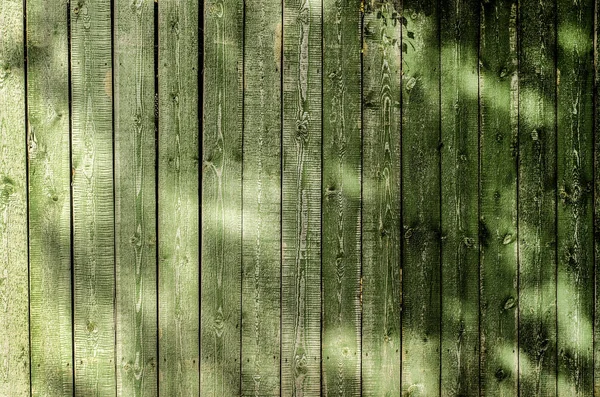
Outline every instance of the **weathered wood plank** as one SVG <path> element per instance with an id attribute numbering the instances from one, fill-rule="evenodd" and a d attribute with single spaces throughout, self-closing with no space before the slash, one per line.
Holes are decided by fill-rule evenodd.
<path id="1" fill-rule="evenodd" d="M 126 396 L 157 396 L 157 305 L 156 276 L 157 272 L 156 255 L 155 132 L 154 19 L 155 4 L 150 0 L 142 0 L 134 3 L 118 1 L 114 3 L 114 57 L 115 176 L 116 278 L 117 395 Z"/>
<path id="2" fill-rule="evenodd" d="M 363 265 L 362 294 L 362 395 L 400 395 L 400 351 L 401 345 L 400 322 L 401 284 L 400 261 L 401 214 L 400 203 L 400 106 L 401 62 L 400 47 L 401 39 L 400 2 L 390 0 L 380 3 L 365 2 L 363 29 L 363 162 L 362 185 L 363 190 L 362 237 L 362 261 Z"/>
<path id="3" fill-rule="evenodd" d="M 279 396 L 280 392 L 280 277 L 281 255 L 280 201 L 281 197 L 281 63 L 282 37 L 282 3 L 266 0 L 246 2 L 244 65 L 245 74 L 243 160 L 243 236 L 242 301 L 242 395 Z"/>
<path id="4" fill-rule="evenodd" d="M 439 5 L 437 1 L 419 0 L 404 0 L 403 19 L 408 24 L 403 31 L 402 114 L 402 215 L 403 222 L 402 277 L 403 286 L 402 339 L 402 391 L 407 394 L 438 395 L 440 391 L 440 325 L 441 315 L 440 210 L 440 151 L 441 147 L 439 82 L 440 78 Z"/>
<path id="5" fill-rule="evenodd" d="M 283 50 L 283 153 L 282 216 L 282 305 L 281 392 L 283 396 L 320 395 L 321 342 L 320 337 L 321 295 L 321 191 L 322 109 L 321 105 L 322 47 L 322 1 L 304 0 L 284 0 Z"/>
<path id="6" fill-rule="evenodd" d="M 360 1 L 323 0 L 323 111 L 324 115 L 323 134 L 322 274 L 323 296 L 322 331 L 322 352 L 323 368 L 322 372 L 323 396 L 361 396 L 361 317 L 360 294 L 361 262 L 361 31 L 361 16 Z"/>
<path id="7" fill-rule="evenodd" d="M 593 262 L 593 132 L 593 44 L 594 0 L 585 0 L 574 2 L 570 0 L 558 0 L 557 5 L 557 37 L 558 41 L 557 66 L 557 139 L 557 167 L 559 204 L 557 210 L 558 267 L 557 305 L 558 395 L 593 396 L 593 307 L 594 303 Z"/>
<path id="8" fill-rule="evenodd" d="M 0 326 L 3 336 L 0 341 L 0 395 L 20 396 L 30 396 L 28 292 L 27 202 L 25 96 L 23 2 L 19 0 L 7 0 L 0 3 L 0 110 L 0 190 L 0 269 Z"/>
<path id="9" fill-rule="evenodd" d="M 158 3 L 158 151 L 158 283 L 159 311 L 158 318 L 159 394 L 173 396 L 197 396 L 199 392 L 199 320 L 199 259 L 199 175 L 198 70 L 199 66 L 198 51 L 199 30 L 198 21 L 198 1 L 174 0 L 163 0 Z"/>
<path id="10" fill-rule="evenodd" d="M 442 344 L 441 365 L 442 377 L 441 394 L 445 396 L 479 396 L 479 280 L 476 276 L 479 271 L 479 241 L 478 237 L 479 195 L 478 189 L 479 171 L 478 59 L 479 23 L 479 0 L 449 0 L 440 2 L 440 17 L 443 22 L 440 26 L 441 52 L 441 109 L 442 149 L 441 153 L 442 169 L 442 249 Z"/>
<path id="11" fill-rule="evenodd" d="M 236 0 L 211 0 L 205 2 L 204 39 L 204 81 L 202 193 L 202 301 L 201 352 L 202 356 L 201 395 L 240 395 L 241 291 L 241 252 L 242 178 L 243 38 L 244 31 L 243 14 L 243 2 Z"/>
<path id="12" fill-rule="evenodd" d="M 481 3 L 480 46 L 480 167 L 480 273 L 481 288 L 480 321 L 481 393 L 486 396 L 514 396 L 518 394 L 518 338 L 517 283 L 518 275 L 517 238 L 517 170 L 518 104 L 517 0 L 499 0 Z"/>
<path id="13" fill-rule="evenodd" d="M 556 394 L 556 179 L 555 95 L 556 91 L 555 54 L 555 25 L 548 21 L 554 21 L 556 13 L 555 2 L 522 2 L 519 8 L 520 41 L 519 66 L 519 132 L 518 151 L 519 155 L 518 220 L 519 270 L 519 357 L 520 395 L 550 396 Z"/>
<path id="14" fill-rule="evenodd" d="M 598 291 L 600 291 L 600 273 L 599 269 L 600 251 L 600 133 L 600 104 L 598 100 L 600 94 L 599 90 L 600 84 L 600 49 L 598 39 L 600 15 L 600 4 L 598 0 L 594 0 L 594 34 L 593 38 L 594 42 L 594 107 L 594 176 L 594 193 L 593 197 L 594 201 L 594 259 L 594 312 L 593 335 L 593 361 L 594 365 L 593 384 L 594 397 L 600 396 L 600 301 L 598 298 Z"/>
<path id="15" fill-rule="evenodd" d="M 26 2 L 27 10 L 27 69 L 29 173 L 30 257 L 31 392 L 33 396 L 71 396 L 73 391 L 71 277 L 71 225 L 69 105 L 69 60 L 68 47 L 67 4 L 63 1 L 43 1 L 31 0 Z"/>
<path id="16" fill-rule="evenodd" d="M 114 278 L 114 237 L 112 94 L 111 1 L 104 0 L 97 2 L 84 1 L 70 3 L 72 75 L 72 171 L 73 217 L 74 293 L 75 392 L 79 396 L 107 396 L 115 394 Z"/>

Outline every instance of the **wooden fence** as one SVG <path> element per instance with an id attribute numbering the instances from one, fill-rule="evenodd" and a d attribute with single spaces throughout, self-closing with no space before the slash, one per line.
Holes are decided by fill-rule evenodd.
<path id="1" fill-rule="evenodd" d="M 600 252 L 600 135 L 598 131 L 598 0 L 0 0 L 0 396 L 427 396 L 600 396 L 600 309 L 598 260 Z"/>

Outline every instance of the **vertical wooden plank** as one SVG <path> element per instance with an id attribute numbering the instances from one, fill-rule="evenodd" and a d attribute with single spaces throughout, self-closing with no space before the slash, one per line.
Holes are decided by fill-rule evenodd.
<path id="1" fill-rule="evenodd" d="M 478 0 L 451 0 L 440 2 L 440 12 L 443 22 L 440 26 L 441 46 L 441 73 L 442 183 L 442 274 L 442 375 L 441 394 L 445 396 L 479 395 L 479 280 L 476 276 L 479 270 L 478 207 L 479 152 L 478 79 L 479 5 Z"/>
<path id="2" fill-rule="evenodd" d="M 281 380 L 282 396 L 320 395 L 320 380 L 321 343 L 320 336 L 321 294 L 321 211 L 322 100 L 322 0 L 284 0 L 283 49 L 283 146 L 282 223 L 282 316 Z"/>
<path id="3" fill-rule="evenodd" d="M 518 308 L 519 312 L 519 370 L 521 395 L 551 396 L 556 394 L 556 176 L 555 92 L 557 80 L 555 70 L 555 27 L 556 5 L 554 1 L 546 2 L 521 2 L 519 9 L 520 52 L 519 57 L 519 181 L 518 204 L 519 286 Z"/>
<path id="4" fill-rule="evenodd" d="M 404 0 L 403 16 L 408 24 L 403 31 L 402 114 L 402 209 L 403 224 L 402 275 L 403 289 L 402 338 L 402 391 L 407 394 L 438 395 L 440 391 L 440 324 L 441 317 L 440 208 L 440 93 L 439 89 L 440 77 L 439 8 L 438 1 L 420 0 Z"/>
<path id="5" fill-rule="evenodd" d="M 202 356 L 201 395 L 236 395 L 240 394 L 241 292 L 241 261 L 242 171 L 243 45 L 244 24 L 243 17 L 244 2 L 236 0 L 211 0 L 205 2 L 204 39 L 204 81 L 202 195 L 202 301 L 201 352 Z"/>
<path id="6" fill-rule="evenodd" d="M 360 1 L 324 0 L 323 29 L 323 115 L 323 138 L 322 271 L 323 298 L 322 331 L 322 352 L 323 366 L 322 373 L 323 395 L 360 396 L 361 318 L 360 295 L 361 261 L 361 39 L 361 18 Z"/>
<path id="7" fill-rule="evenodd" d="M 401 346 L 400 323 L 401 285 L 400 262 L 400 122 L 401 30 L 400 1 L 387 0 L 380 3 L 364 2 L 363 45 L 363 163 L 362 186 L 363 191 L 362 238 L 362 259 L 363 263 L 362 296 L 363 313 L 362 322 L 362 395 L 400 395 L 400 350 Z"/>
<path id="8" fill-rule="evenodd" d="M 22 0 L 8 0 L 0 2 L 0 110 L 0 190 L 0 269 L 0 328 L 4 334 L 0 341 L 0 394 L 19 397 L 30 395 L 28 292 L 27 203 L 25 123 L 25 92 L 23 4 Z"/>
<path id="9" fill-rule="evenodd" d="M 569 0 L 559 0 L 557 6 L 557 36 L 558 40 L 557 57 L 557 121 L 557 136 L 558 140 L 557 163 L 559 204 L 557 209 L 558 269 L 557 305 L 558 395 L 593 396 L 592 327 L 594 298 L 593 281 L 593 140 L 593 39 L 594 4 L 592 0 L 573 1 Z"/>
<path id="10" fill-rule="evenodd" d="M 246 2 L 245 17 L 244 79 L 245 83 L 244 103 L 243 172 L 243 225 L 242 334 L 242 395 L 278 396 L 280 392 L 280 308 L 281 222 L 280 213 L 281 185 L 281 59 L 282 41 L 282 5 L 281 1 L 258 0 Z"/>
<path id="11" fill-rule="evenodd" d="M 134 3 L 114 1 L 114 69 L 115 165 L 116 271 L 117 394 L 124 396 L 157 396 L 157 340 L 156 241 L 155 144 L 154 1 L 142 0 Z"/>
<path id="12" fill-rule="evenodd" d="M 71 277 L 70 153 L 69 116 L 69 68 L 67 12 L 67 4 L 63 1 L 43 1 L 31 0 L 26 2 L 27 10 L 27 69 L 29 173 L 30 259 L 31 383 L 33 396 L 71 396 L 73 389 Z"/>
<path id="13" fill-rule="evenodd" d="M 486 396 L 514 396 L 518 394 L 518 300 L 517 281 L 518 275 L 517 236 L 518 80 L 517 27 L 517 0 L 498 0 L 481 3 L 480 50 L 480 220 L 479 226 L 481 299 L 480 310 L 481 393 Z"/>
<path id="14" fill-rule="evenodd" d="M 594 312 L 593 335 L 593 361 L 594 367 L 593 384 L 594 397 L 600 396 L 600 301 L 597 296 L 600 291 L 600 273 L 598 267 L 598 262 L 600 258 L 600 149 L 600 135 L 598 132 L 600 128 L 600 110 L 598 98 L 599 96 L 600 78 L 599 61 L 600 49 L 598 45 L 599 19 L 600 4 L 598 0 L 594 0 L 594 26 L 593 41 L 594 47 L 593 51 L 594 57 L 594 96 L 593 100 L 594 108 L 594 163 L 593 176 L 594 192 L 593 196 L 594 214 L 594 255 L 593 259 L 594 265 Z"/>
<path id="15" fill-rule="evenodd" d="M 159 394 L 173 396 L 197 396 L 199 391 L 199 211 L 199 179 L 198 66 L 199 14 L 197 1 L 165 0 L 158 3 L 158 105 L 159 123 L 158 137 L 158 240 L 159 354 Z"/>
<path id="16" fill-rule="evenodd" d="M 115 394 L 114 278 L 114 216 L 113 191 L 112 74 L 111 33 L 111 17 L 110 0 L 71 2 L 70 16 L 71 22 L 72 120 L 72 183 L 73 205 L 74 307 L 75 392 L 79 396 L 107 396 Z"/>

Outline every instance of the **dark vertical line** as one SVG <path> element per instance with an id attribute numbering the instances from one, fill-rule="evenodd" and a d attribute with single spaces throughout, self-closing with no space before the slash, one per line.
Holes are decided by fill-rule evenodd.
<path id="1" fill-rule="evenodd" d="M 154 40 L 153 44 L 154 78 L 154 135 L 155 151 L 154 155 L 155 179 L 155 209 L 155 237 L 156 241 L 155 250 L 155 274 L 156 280 L 155 284 L 156 300 L 156 358 L 156 380 L 157 394 L 160 393 L 160 341 L 159 335 L 160 331 L 160 302 L 159 298 L 160 288 L 159 280 L 160 272 L 160 264 L 159 255 L 160 245 L 159 222 L 159 132 L 159 103 L 158 99 L 159 91 L 159 81 L 158 77 L 159 61 L 159 6 L 156 0 L 153 6 L 153 20 Z"/>
<path id="2" fill-rule="evenodd" d="M 281 24 L 280 47 L 280 71 L 280 121 L 280 150 L 279 154 L 280 164 L 280 172 L 279 176 L 280 188 L 279 192 L 280 196 L 279 204 L 280 204 L 279 213 L 279 231 L 280 235 L 279 254 L 280 258 L 279 293 L 280 324 L 279 331 L 279 384 L 280 396 L 281 394 L 282 385 L 283 345 L 282 341 L 283 327 L 283 241 L 283 144 L 284 136 L 283 132 L 284 118 L 283 106 L 284 100 L 283 80 L 284 57 L 284 35 L 285 27 L 284 18 L 285 0 L 281 1 Z"/>
<path id="3" fill-rule="evenodd" d="M 199 130 L 198 147 L 199 168 L 198 169 L 198 191 L 199 199 L 198 228 L 199 231 L 198 236 L 199 241 L 198 260 L 199 265 L 198 280 L 199 289 L 198 306 L 199 310 L 198 339 L 199 342 L 198 351 L 199 358 L 198 363 L 198 378 L 199 390 L 201 390 L 201 378 L 202 361 L 201 357 L 202 335 L 201 328 L 202 318 L 202 239 L 203 235 L 202 230 L 202 197 L 203 175 L 202 171 L 203 163 L 203 129 L 204 95 L 204 1 L 199 1 L 198 8 L 198 27 L 199 31 L 198 48 L 197 82 L 198 86 L 198 126 Z M 158 31 L 158 15 L 156 21 L 156 31 Z M 158 66 L 158 57 L 155 62 Z M 158 10 L 157 3 L 155 3 L 157 11 Z"/>
<path id="4" fill-rule="evenodd" d="M 360 324 L 360 343 L 359 347 L 360 351 L 359 360 L 359 392 L 362 397 L 363 383 L 363 295 L 363 207 L 364 203 L 363 199 L 364 179 L 364 108 L 363 104 L 364 90 L 364 55 L 363 51 L 364 45 L 364 22 L 365 8 L 364 0 L 361 0 L 361 8 L 359 14 L 360 56 L 360 142 L 361 140 L 360 152 L 360 215 L 360 250 L 359 257 L 360 269 L 359 302 Z"/>
<path id="5" fill-rule="evenodd" d="M 240 186 L 241 192 L 240 246 L 240 297 L 239 301 L 240 307 L 240 320 L 239 334 L 240 346 L 239 359 L 240 363 L 239 378 L 239 395 L 242 396 L 242 383 L 243 379 L 242 374 L 243 363 L 242 356 L 243 324 L 243 318 L 242 314 L 243 308 L 243 288 L 244 274 L 243 270 L 244 256 L 244 190 L 244 159 L 245 149 L 244 145 L 245 137 L 245 97 L 246 75 L 246 4 L 246 0 L 243 0 L 242 5 L 242 104 L 241 115 L 242 119 L 241 126 L 241 151 L 242 155 L 241 170 L 241 182 Z"/>
<path id="6" fill-rule="evenodd" d="M 27 256 L 28 308 L 28 347 L 29 369 L 29 387 L 31 393 L 32 387 L 32 356 L 31 349 L 32 345 L 31 338 L 31 265 L 30 257 L 31 255 L 30 244 L 30 211 L 29 182 L 29 141 L 28 102 L 28 56 L 27 33 L 27 0 L 23 0 L 22 5 L 23 19 L 22 17 L 23 29 L 23 53 L 24 57 L 23 61 L 24 89 L 24 107 L 25 147 L 25 171 L 26 187 L 25 191 L 27 236 Z"/>
<path id="7" fill-rule="evenodd" d="M 403 50 L 404 46 L 404 41 L 403 37 L 404 27 L 403 21 L 405 20 L 404 13 L 404 0 L 400 0 L 400 13 L 401 17 L 400 26 L 400 36 L 399 40 L 400 48 L 400 77 L 400 116 L 398 121 L 400 146 L 399 177 L 400 182 L 399 185 L 399 207 L 400 211 L 399 228 L 400 229 L 399 244 L 400 289 L 399 337 L 400 353 L 398 357 L 400 364 L 399 368 L 400 372 L 399 377 L 400 394 L 402 394 L 403 378 L 403 362 L 402 358 L 403 344 L 403 333 L 404 293 L 404 257 L 403 255 L 405 242 L 404 233 L 404 216 L 403 193 L 404 188 L 403 181 L 403 157 L 404 153 L 403 148 L 403 104 L 404 62 L 403 60 L 404 54 Z"/>
<path id="8" fill-rule="evenodd" d="M 517 358 L 517 372 L 516 376 L 517 388 L 517 394 L 520 395 L 521 368 L 520 365 L 520 327 L 521 311 L 520 304 L 521 298 L 520 294 L 521 264 L 520 254 L 521 250 L 520 229 L 520 160 L 521 156 L 520 143 L 520 125 L 521 121 L 520 112 L 520 93 L 521 61 L 520 57 L 521 53 L 521 27 L 520 23 L 521 15 L 521 0 L 517 0 L 516 23 L 515 31 L 516 35 L 517 83 L 517 119 L 516 146 L 517 146 L 515 163 L 516 171 L 516 223 L 517 245 L 517 306 L 516 330 Z"/>
<path id="9" fill-rule="evenodd" d="M 112 145 L 112 172 L 113 228 L 113 328 L 113 362 L 115 382 L 115 395 L 118 394 L 117 347 L 117 322 L 118 324 L 116 301 L 117 303 L 117 256 L 116 247 L 117 241 L 116 222 L 115 218 L 116 212 L 116 153 L 115 108 L 114 90 L 115 84 L 115 61 L 115 42 L 114 38 L 115 28 L 115 0 L 110 0 L 110 19 L 111 41 L 111 113 Z"/>
<path id="10" fill-rule="evenodd" d="M 439 138 L 438 145 L 438 168 L 439 209 L 439 228 L 438 232 L 439 254 L 439 344 L 439 389 L 440 397 L 442 394 L 442 378 L 443 356 L 442 341 L 443 323 L 442 319 L 443 297 L 443 260 L 442 219 L 443 207 L 442 203 L 443 197 L 442 191 L 443 187 L 442 180 L 442 150 L 443 146 L 442 125 L 442 74 L 441 31 L 441 12 L 441 0 L 437 0 L 436 4 L 437 14 L 437 30 L 438 70 L 438 134 Z"/>
<path id="11" fill-rule="evenodd" d="M 554 215 L 555 227 L 554 231 L 555 235 L 554 253 L 555 279 L 555 294 L 554 298 L 555 312 L 555 333 L 556 337 L 555 346 L 555 391 L 558 393 L 559 362 L 558 351 L 558 342 L 559 338 L 558 323 L 558 266 L 559 268 L 558 259 L 558 197 L 558 152 L 559 148 L 558 141 L 558 90 L 557 85 L 558 63 L 558 10 L 557 1 L 553 1 L 554 11 L 554 52 L 553 56 L 554 60 L 554 80 L 553 84 L 554 94 L 554 143 L 555 147 L 554 158 Z"/>
<path id="12" fill-rule="evenodd" d="M 66 9 L 68 53 L 68 95 L 69 117 L 69 177 L 70 221 L 70 265 L 71 288 L 70 292 L 71 296 L 71 337 L 72 341 L 71 350 L 71 368 L 72 392 L 74 397 L 76 392 L 75 379 L 75 368 L 76 364 L 75 355 L 75 296 L 74 245 L 74 214 L 73 191 L 73 120 L 72 81 L 72 40 L 70 6 L 70 0 L 67 0 Z"/>
<path id="13" fill-rule="evenodd" d="M 481 240 L 479 237 L 479 224 L 481 217 L 481 172 L 482 168 L 481 149 L 482 121 L 481 88 L 481 35 L 482 13 L 483 4 L 479 4 L 477 18 L 478 27 L 477 32 L 477 75 L 478 79 L 477 102 L 477 118 L 478 122 L 477 129 L 477 165 L 478 169 L 477 178 L 477 187 L 478 191 L 477 196 L 477 217 L 478 237 L 477 241 L 478 251 L 478 290 L 477 294 L 478 314 L 478 345 L 479 349 L 478 356 L 478 394 L 482 395 L 481 382 L 482 375 L 481 367 L 482 355 L 481 322 L 481 299 L 482 281 Z"/>

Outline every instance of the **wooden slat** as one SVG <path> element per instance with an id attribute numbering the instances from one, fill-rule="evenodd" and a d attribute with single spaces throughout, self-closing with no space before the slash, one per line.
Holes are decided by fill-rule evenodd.
<path id="1" fill-rule="evenodd" d="M 0 394 L 20 397 L 30 395 L 28 294 L 27 201 L 25 99 L 23 2 L 19 0 L 3 0 L 0 5 L 0 208 L 0 327 L 2 334 L 0 341 Z"/>
<path id="2" fill-rule="evenodd" d="M 593 50 L 594 58 L 594 155 L 593 186 L 594 190 L 593 199 L 594 223 L 593 227 L 594 237 L 594 312 L 593 335 L 593 385 L 594 397 L 600 396 L 600 299 L 598 299 L 598 291 L 600 291 L 600 273 L 599 269 L 600 253 L 600 133 L 600 108 L 598 99 L 600 83 L 600 49 L 598 39 L 600 17 L 600 1 L 594 0 L 594 48 Z"/>
<path id="3" fill-rule="evenodd" d="M 400 395 L 400 310 L 401 288 L 400 257 L 401 230 L 400 221 L 400 101 L 401 66 L 400 49 L 401 35 L 400 2 L 388 0 L 381 4 L 365 2 L 363 36 L 363 164 L 362 185 L 363 193 L 362 236 L 362 261 L 363 265 L 362 292 L 362 395 Z"/>
<path id="4" fill-rule="evenodd" d="M 96 2 L 72 2 L 70 10 L 71 28 L 72 114 L 72 181 L 73 203 L 74 307 L 75 393 L 82 396 L 107 396 L 115 394 L 114 278 L 114 231 L 113 176 L 112 87 L 111 28 L 111 1 L 103 0 Z"/>
<path id="5" fill-rule="evenodd" d="M 31 0 L 26 2 L 27 10 L 27 53 L 29 176 L 30 255 L 31 388 L 33 396 L 71 396 L 73 389 L 71 279 L 70 151 L 69 118 L 69 103 L 67 5 L 61 1 L 41 1 Z"/>
<path id="6" fill-rule="evenodd" d="M 556 175 L 555 91 L 556 87 L 555 58 L 555 25 L 548 21 L 554 21 L 556 10 L 554 2 L 522 2 L 519 8 L 520 39 L 519 68 L 519 134 L 518 147 L 519 165 L 518 210 L 519 288 L 518 306 L 519 314 L 519 370 L 521 395 L 551 396 L 556 394 Z"/>
<path id="7" fill-rule="evenodd" d="M 243 162 L 243 256 L 242 302 L 242 395 L 279 396 L 280 392 L 280 272 L 281 258 L 280 229 L 281 169 L 281 60 L 282 38 L 282 5 L 280 1 L 258 0 L 245 3 L 245 29 L 244 68 L 245 72 Z"/>
<path id="8" fill-rule="evenodd" d="M 117 394 L 121 396 L 148 396 L 157 395 L 157 355 L 156 226 L 155 163 L 155 101 L 154 56 L 154 1 L 142 0 L 132 3 L 119 1 L 114 3 L 114 44 L 115 68 L 114 72 L 115 162 L 116 280 Z"/>
<path id="9" fill-rule="evenodd" d="M 403 284 L 402 341 L 402 391 L 407 394 L 438 395 L 440 391 L 440 328 L 441 313 L 440 246 L 440 138 L 440 95 L 439 88 L 440 70 L 439 19 L 439 3 L 427 0 L 404 0 L 403 16 L 407 21 L 407 26 L 403 29 L 402 116 L 402 199 L 403 222 L 402 279 Z"/>
<path id="10" fill-rule="evenodd" d="M 568 0 L 559 0 L 557 6 L 557 37 L 558 41 L 557 66 L 557 113 L 557 164 L 559 205 L 557 214 L 558 268 L 557 305 L 558 395 L 592 396 L 593 374 L 593 307 L 594 303 L 593 262 L 593 209 L 592 205 L 593 155 L 593 47 L 594 0 L 586 0 L 575 2 Z"/>
<path id="11" fill-rule="evenodd" d="M 161 0 L 158 5 L 158 137 L 158 274 L 159 394 L 173 396 L 197 396 L 199 391 L 199 254 L 199 157 L 198 44 L 199 36 L 198 15 L 198 1 L 176 0 Z"/>
<path id="12" fill-rule="evenodd" d="M 441 58 L 442 172 L 442 277 L 442 376 L 441 395 L 448 396 L 479 396 L 479 280 L 477 276 L 479 270 L 478 207 L 479 154 L 478 63 L 479 23 L 478 0 L 449 0 L 440 2 L 441 20 L 445 21 L 440 26 Z"/>
<path id="13" fill-rule="evenodd" d="M 318 0 L 284 0 L 283 49 L 283 150 L 282 219 L 282 303 L 281 394 L 285 396 L 320 395 L 321 344 L 320 335 L 321 299 L 321 166 L 322 133 L 321 129 L 322 23 L 322 3 Z"/>
<path id="14" fill-rule="evenodd" d="M 323 0 L 323 115 L 323 138 L 322 271 L 323 299 L 322 328 L 322 350 L 323 368 L 322 373 L 323 395 L 361 396 L 361 318 L 360 295 L 361 261 L 361 43 L 361 18 L 360 1 L 349 1 Z"/>
<path id="15" fill-rule="evenodd" d="M 518 270 L 517 247 L 517 170 L 518 102 L 517 0 L 503 0 L 481 4 L 480 27 L 480 173 L 480 240 L 481 290 L 480 319 L 481 393 L 487 396 L 514 396 L 518 394 L 518 351 L 517 308 L 518 302 L 517 280 Z"/>
<path id="16" fill-rule="evenodd" d="M 243 41 L 244 28 L 243 15 L 243 2 L 236 0 L 213 0 L 205 2 L 204 39 L 204 82 L 202 192 L 202 302 L 201 352 L 202 356 L 201 395 L 236 395 L 240 394 L 241 284 L 242 149 Z M 257 40 L 254 36 L 248 40 Z"/>

